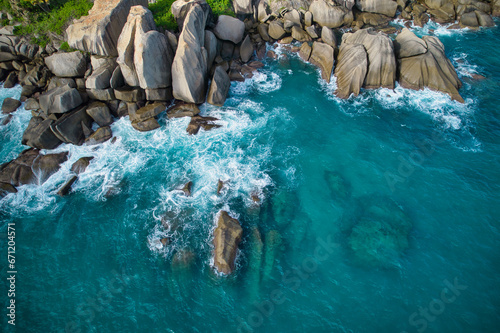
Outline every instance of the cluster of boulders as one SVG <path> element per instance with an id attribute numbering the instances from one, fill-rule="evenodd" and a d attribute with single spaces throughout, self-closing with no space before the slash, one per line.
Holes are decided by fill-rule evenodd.
<path id="1" fill-rule="evenodd" d="M 274 53 L 266 51 L 266 44 L 278 41 L 283 44 L 302 42 L 302 47 L 293 49 L 305 60 L 318 66 L 324 79 L 328 82 L 334 70 L 338 84 L 337 96 L 344 98 L 358 94 L 361 88 L 393 87 L 397 78 L 404 87 L 416 89 L 427 87 L 448 93 L 456 100 L 463 100 L 458 93 L 460 82 L 444 51 L 443 45 L 434 37 L 417 38 L 407 29 L 400 33 L 394 42 L 387 35 L 398 30 L 388 24 L 400 10 L 402 17 L 418 24 L 432 18 L 440 22 L 458 21 L 461 26 L 492 26 L 491 14 L 497 14 L 497 2 L 484 2 L 477 0 L 376 1 L 372 0 L 254 1 L 246 0 L 234 1 L 234 9 L 240 19 L 224 15 L 215 19 L 209 5 L 203 0 L 178 0 L 173 3 L 171 10 L 179 26 L 180 33 L 158 31 L 146 0 L 96 0 L 89 14 L 67 28 L 67 42 L 76 52 L 58 52 L 52 47 L 41 48 L 13 35 L 11 27 L 2 27 L 0 39 L 0 77 L 6 89 L 20 83 L 23 87 L 21 100 L 33 115 L 21 142 L 36 149 L 53 149 L 61 143 L 94 144 L 109 140 L 112 136 L 110 125 L 115 118 L 129 114 L 132 126 L 139 131 L 148 131 L 160 127 L 156 117 L 166 110 L 168 118 L 188 116 L 193 117 L 187 132 L 194 134 L 201 128 L 208 129 L 215 128 L 214 119 L 201 118 L 197 105 L 206 102 L 219 106 L 224 104 L 232 81 L 242 81 L 263 66 L 262 59 Z M 10 114 L 20 106 L 19 101 L 6 100 L 1 112 Z M 339 48 L 337 41 L 338 27 L 351 29 L 351 33 L 345 33 Z M 11 119 L 6 117 L 3 124 Z"/>
<path id="2" fill-rule="evenodd" d="M 463 101 L 458 91 L 461 83 L 450 61 L 446 58 L 443 45 L 437 38 L 429 36 L 419 38 L 406 28 L 401 30 L 389 24 L 396 16 L 406 21 L 405 25 L 423 25 L 431 19 L 439 23 L 457 23 L 449 28 L 490 26 L 494 25 L 491 15 L 500 16 L 500 0 L 292 0 L 233 0 L 233 6 L 237 18 L 224 15 L 215 18 L 206 0 L 176 0 L 170 8 L 179 28 L 179 32 L 161 31 L 156 26 L 147 0 L 95 0 L 89 15 L 75 21 L 66 31 L 66 39 L 73 52 L 58 51 L 52 46 L 38 47 L 15 35 L 13 26 L 0 28 L 0 80 L 7 89 L 19 83 L 22 87 L 21 100 L 7 99 L 3 102 L 4 125 L 10 120 L 11 115 L 23 102 L 26 110 L 31 111 L 32 116 L 21 142 L 32 148 L 21 153 L 17 159 L 0 166 L 0 196 L 16 190 L 16 186 L 31 183 L 41 183 L 68 158 L 65 154 L 40 154 L 38 149 L 52 149 L 63 143 L 80 144 L 98 144 L 111 139 L 113 135 L 110 126 L 116 118 L 128 115 L 132 126 L 139 131 L 149 131 L 160 127 L 157 116 L 166 111 L 166 118 L 191 117 L 187 132 L 194 135 L 201 129 L 210 130 L 219 127 L 216 118 L 201 116 L 199 105 L 205 102 L 219 106 L 224 105 L 232 81 L 244 81 L 265 65 L 260 61 L 267 57 L 277 57 L 273 51 L 267 51 L 267 44 L 277 42 L 298 53 L 301 58 L 319 67 L 323 79 L 329 82 L 333 72 L 337 80 L 337 97 L 344 98 L 359 94 L 361 88 L 394 88 L 396 80 L 405 88 L 420 89 L 426 87 L 447 93 L 455 100 Z M 222 211 L 214 235 L 214 264 L 219 272 L 229 275 L 234 269 L 234 261 L 242 233 L 240 223 Z M 291 218 L 282 195 L 276 195 L 272 205 L 276 221 L 289 222 Z M 90 157 L 79 160 L 74 166 L 72 178 L 60 189 L 59 194 L 65 195 L 90 161 Z M 186 184 L 182 191 L 189 195 L 192 188 Z M 300 47 L 288 45 L 295 41 L 302 43 Z M 394 40 L 388 35 L 398 33 Z"/>

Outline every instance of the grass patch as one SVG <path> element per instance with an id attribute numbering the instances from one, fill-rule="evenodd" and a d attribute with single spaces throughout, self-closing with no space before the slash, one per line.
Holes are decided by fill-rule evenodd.
<path id="1" fill-rule="evenodd" d="M 149 5 L 149 8 L 152 12 L 157 26 L 162 27 L 169 30 L 176 31 L 178 27 L 177 23 L 170 9 L 172 4 L 176 0 L 158 0 L 157 2 Z M 207 2 L 212 9 L 213 13 L 217 18 L 220 15 L 236 16 L 232 8 L 232 4 L 231 0 L 207 0 Z"/>
<path id="2" fill-rule="evenodd" d="M 48 13 L 33 5 L 29 10 L 29 23 L 21 25 L 17 28 L 15 33 L 19 35 L 26 35 L 32 37 L 32 42 L 42 46 L 45 46 L 51 42 L 47 32 L 52 32 L 56 34 L 61 35 L 72 19 L 87 15 L 93 4 L 90 0 L 71 0 L 65 1 L 61 0 L 59 1 L 51 1 L 51 9 Z"/>

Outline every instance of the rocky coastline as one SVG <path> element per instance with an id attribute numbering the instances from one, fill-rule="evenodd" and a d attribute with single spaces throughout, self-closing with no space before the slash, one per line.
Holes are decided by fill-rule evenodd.
<path id="1" fill-rule="evenodd" d="M 67 153 L 50 153 L 61 144 L 93 145 L 114 139 L 110 125 L 117 119 L 128 115 L 133 127 L 139 131 L 151 131 L 159 128 L 158 116 L 165 111 L 167 118 L 192 117 L 186 131 L 191 135 L 220 127 L 214 117 L 201 116 L 199 106 L 205 102 L 218 106 L 224 105 L 232 81 L 244 81 L 264 66 L 263 60 L 277 56 L 266 47 L 277 42 L 319 68 L 323 79 L 329 82 L 333 73 L 337 81 L 336 97 L 345 99 L 358 95 L 362 89 L 394 88 L 397 82 L 404 88 L 417 90 L 427 88 L 445 93 L 458 102 L 464 102 L 459 91 L 462 84 L 439 39 L 433 36 L 418 37 L 409 29 L 412 25 L 421 26 L 432 20 L 440 24 L 448 24 L 450 29 L 490 27 L 495 25 L 492 16 L 500 16 L 500 0 L 485 1 L 473 0 L 316 0 L 272 1 L 233 0 L 233 6 L 236 17 L 222 15 L 216 18 L 205 0 L 178 0 L 170 7 L 181 31 L 175 32 L 157 28 L 147 0 L 95 0 L 89 15 L 73 22 L 66 31 L 65 39 L 73 50 L 69 52 L 58 51 L 52 45 L 42 48 L 14 34 L 13 26 L 0 28 L 0 80 L 5 88 L 11 88 L 18 84 L 22 86 L 21 100 L 5 99 L 2 108 L 2 126 L 9 122 L 13 114 L 21 105 L 33 115 L 21 139 L 23 145 L 30 147 L 13 160 L 0 166 L 0 197 L 17 192 L 16 187 L 26 184 L 41 184 L 67 160 Z M 213 237 L 215 269 L 222 274 L 231 274 L 235 267 L 235 260 L 243 230 L 239 222 L 224 211 L 220 211 Z M 71 168 L 74 175 L 57 191 L 61 197 L 70 193 L 72 185 L 91 162 L 92 156 L 77 161 Z M 390 24 L 395 19 L 403 20 L 406 27 L 402 29 Z M 187 195 L 191 195 L 191 185 L 181 190 Z M 213 187 L 219 193 L 224 185 L 220 182 Z M 252 198 L 256 206 L 261 207 L 259 198 Z M 161 245 L 168 246 L 169 241 L 162 238 Z"/>

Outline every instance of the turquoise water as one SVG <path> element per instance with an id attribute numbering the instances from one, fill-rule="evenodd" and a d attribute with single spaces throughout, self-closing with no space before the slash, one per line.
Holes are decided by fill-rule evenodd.
<path id="1" fill-rule="evenodd" d="M 225 107 L 202 106 L 202 112 L 220 119 L 221 128 L 189 137 L 185 131 L 189 119 L 161 120 L 162 129 L 148 133 L 136 132 L 125 118 L 111 125 L 117 140 L 94 147 L 61 146 L 55 151 L 69 151 L 69 161 L 42 185 L 21 186 L 18 193 L 0 200 L 1 231 L 6 231 L 7 222 L 16 222 L 17 305 L 16 330 L 9 325 L 3 312 L 1 326 L 4 332 L 305 332 L 497 332 L 500 322 L 499 256 L 500 112 L 497 93 L 500 86 L 499 29 L 451 32 L 441 28 L 431 31 L 441 39 L 462 80 L 465 105 L 453 101 L 446 95 L 426 90 L 417 92 L 404 89 L 365 91 L 358 97 L 343 102 L 334 97 L 335 83 L 322 83 L 318 70 L 279 48 L 280 60 L 268 61 L 259 74 L 243 83 L 234 83 Z M 239 219 L 244 229 L 235 275 L 228 277 L 217 276 L 211 266 L 211 237 L 218 211 L 224 209 Z M 20 108 L 9 125 L 0 127 L 0 163 L 7 162 L 24 149 L 19 142 L 31 114 Z M 83 155 L 95 157 L 68 197 L 57 197 L 57 189 L 70 175 L 70 166 Z M 1 265 L 3 309 L 7 306 L 7 266 Z M 193 180 L 193 197 L 184 197 L 177 188 Z M 20 95 L 20 87 L 0 90 L 2 98 Z M 220 196 L 215 195 L 219 178 L 227 183 Z M 158 240 L 168 235 L 173 243 L 164 249 Z M 470 78 L 474 72 L 487 77 L 478 81 Z M 254 233 L 257 228 L 264 244 L 260 247 Z M 8 245 L 2 239 L 1 250 L 5 259 Z M 423 35 L 436 27 L 429 26 L 416 32 Z M 252 195 L 261 198 L 260 206 L 253 202 Z M 183 264 L 176 253 L 185 253 Z"/>

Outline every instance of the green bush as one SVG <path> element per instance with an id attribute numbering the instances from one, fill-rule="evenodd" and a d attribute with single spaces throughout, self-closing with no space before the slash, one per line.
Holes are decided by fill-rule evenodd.
<path id="1" fill-rule="evenodd" d="M 158 27 L 162 27 L 166 29 L 175 31 L 178 27 L 174 17 L 171 12 L 170 8 L 172 4 L 175 0 L 158 0 L 157 2 L 149 5 L 149 8 L 153 14 L 155 22 Z"/>
<path id="2" fill-rule="evenodd" d="M 149 8 L 152 12 L 157 26 L 162 27 L 166 29 L 174 31 L 178 29 L 177 23 L 170 9 L 172 4 L 176 0 L 158 0 L 157 2 L 149 5 Z M 226 15 L 235 16 L 232 6 L 231 0 L 207 0 L 207 2 L 212 9 L 213 13 L 217 18 L 220 15 Z"/>
<path id="3" fill-rule="evenodd" d="M 90 0 L 71 0 L 65 1 L 61 0 L 59 1 L 51 1 L 50 11 L 46 12 L 38 7 L 32 7 L 29 13 L 29 20 L 28 24 L 21 25 L 16 30 L 16 34 L 21 35 L 27 35 L 32 37 L 32 41 L 42 46 L 47 45 L 50 41 L 48 34 L 48 32 L 52 32 L 61 35 L 72 19 L 87 15 L 93 4 Z"/>

